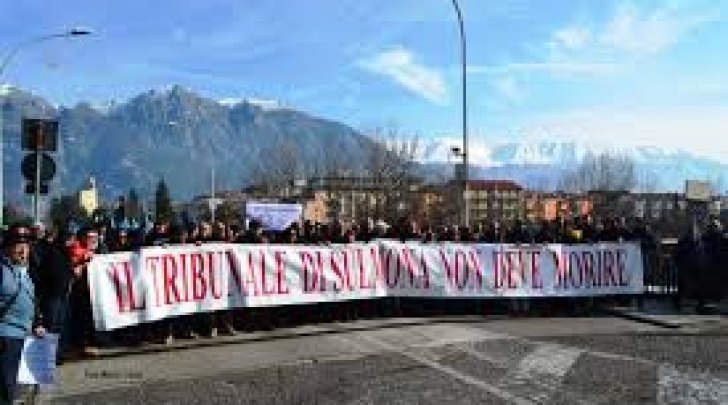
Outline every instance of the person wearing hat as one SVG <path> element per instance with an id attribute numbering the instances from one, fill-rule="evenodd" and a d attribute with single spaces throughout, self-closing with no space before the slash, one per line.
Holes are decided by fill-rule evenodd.
<path id="1" fill-rule="evenodd" d="M 12 225 L 6 232 L 3 239 L 2 254 L 0 254 L 0 404 L 10 404 L 16 399 L 17 383 L 17 376 L 25 337 L 32 333 L 39 337 L 43 336 L 45 332 L 44 328 L 40 326 L 40 320 L 35 303 L 35 291 L 33 283 L 28 271 L 31 239 L 30 230 L 26 227 L 18 225 Z"/>

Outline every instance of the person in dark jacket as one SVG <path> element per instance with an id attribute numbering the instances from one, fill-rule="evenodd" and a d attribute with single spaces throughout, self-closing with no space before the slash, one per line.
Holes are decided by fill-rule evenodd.
<path id="1" fill-rule="evenodd" d="M 118 229 L 113 232 L 110 242 L 109 247 L 109 252 L 126 252 L 134 250 L 134 246 L 130 235 L 128 230 L 124 229 Z"/>
<path id="2" fill-rule="evenodd" d="M 67 246 L 72 235 L 62 232 L 52 240 L 48 242 L 40 259 L 32 273 L 36 289 L 36 295 L 44 327 L 51 333 L 58 334 L 60 339 L 59 344 L 58 356 L 68 350 L 68 325 L 67 321 L 69 309 L 69 300 L 71 287 L 74 276 L 72 263 Z"/>
<path id="3" fill-rule="evenodd" d="M 704 276 L 704 281 L 702 289 L 706 299 L 712 301 L 719 301 L 722 297 L 722 285 L 724 281 L 721 276 L 722 270 L 725 265 L 723 258 L 725 241 L 721 222 L 715 218 L 711 218 L 703 235 L 703 241 L 708 259 L 708 267 Z"/>
<path id="4" fill-rule="evenodd" d="M 67 251 L 70 258 L 73 271 L 73 276 L 69 301 L 71 310 L 69 312 L 70 320 L 73 332 L 72 343 L 83 348 L 83 354 L 92 356 L 98 354 L 98 336 L 93 325 L 93 317 L 88 278 L 88 265 L 94 255 L 106 253 L 104 248 L 99 243 L 99 235 L 96 229 L 89 227 L 84 227 L 78 230 L 76 237 L 67 247 Z"/>
<path id="5" fill-rule="evenodd" d="M 624 235 L 621 228 L 619 226 L 616 219 L 612 218 L 608 218 L 603 220 L 603 225 L 601 230 L 597 236 L 598 241 L 603 242 L 619 242 L 623 239 Z"/>
<path id="6" fill-rule="evenodd" d="M 152 230 L 147 236 L 145 240 L 144 245 L 149 247 L 154 246 L 161 246 L 166 245 L 170 243 L 169 224 L 166 222 L 157 221 L 154 225 Z"/>
<path id="7" fill-rule="evenodd" d="M 679 299 L 690 298 L 697 299 L 696 311 L 700 312 L 703 311 L 706 298 L 704 291 L 706 276 L 710 270 L 710 259 L 703 236 L 700 233 L 696 225 L 693 225 L 689 231 L 679 239 L 676 254 L 676 263 L 678 267 L 679 287 L 680 295 Z"/>
<path id="8" fill-rule="evenodd" d="M 256 220 L 252 220 L 249 224 L 247 232 L 241 235 L 241 238 L 239 238 L 239 243 L 250 244 L 262 244 L 267 242 L 265 237 L 263 231 L 262 223 Z"/>
<path id="9" fill-rule="evenodd" d="M 44 335 L 45 330 L 40 324 L 41 319 L 35 303 L 35 288 L 28 271 L 31 236 L 28 228 L 18 225 L 13 225 L 8 230 L 3 239 L 3 250 L 0 260 L 0 349 L 0 404 L 11 404 L 17 397 L 17 376 L 25 337 L 32 333 L 39 337 Z"/>

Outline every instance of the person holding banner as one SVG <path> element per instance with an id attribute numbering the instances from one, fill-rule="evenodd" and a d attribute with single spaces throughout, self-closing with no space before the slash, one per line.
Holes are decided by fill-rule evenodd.
<path id="1" fill-rule="evenodd" d="M 71 288 L 70 299 L 71 312 L 69 314 L 71 324 L 75 333 L 72 339 L 76 346 L 82 346 L 84 355 L 96 355 L 98 351 L 97 346 L 97 338 L 94 328 L 88 281 L 88 265 L 94 254 L 103 254 L 108 252 L 100 245 L 99 232 L 91 227 L 84 227 L 78 231 L 76 240 L 69 244 L 68 249 L 74 275 Z"/>
<path id="2" fill-rule="evenodd" d="M 3 251 L 0 259 L 0 404 L 12 404 L 17 395 L 17 378 L 25 337 L 32 333 L 39 337 L 44 335 L 45 329 L 39 325 L 40 319 L 35 302 L 35 291 L 33 282 L 28 271 L 31 236 L 30 231 L 26 226 L 14 225 L 8 229 L 3 241 Z"/>

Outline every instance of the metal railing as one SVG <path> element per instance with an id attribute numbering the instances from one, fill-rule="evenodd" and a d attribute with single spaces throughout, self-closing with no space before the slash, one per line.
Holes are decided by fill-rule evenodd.
<path id="1" fill-rule="evenodd" d="M 644 278 L 645 294 L 650 295 L 676 295 L 679 291 L 679 272 L 676 259 L 677 245 L 677 240 L 669 239 L 665 239 L 660 242 L 655 251 L 644 253 Z"/>

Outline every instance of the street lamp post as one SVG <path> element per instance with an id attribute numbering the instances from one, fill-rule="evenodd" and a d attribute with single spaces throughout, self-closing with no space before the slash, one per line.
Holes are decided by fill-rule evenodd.
<path id="1" fill-rule="evenodd" d="M 27 47 L 50 40 L 58 38 L 65 38 L 90 35 L 92 31 L 85 29 L 75 28 L 64 32 L 37 37 L 17 44 L 9 50 L 0 63 L 0 83 L 6 69 L 15 56 L 22 50 Z M 0 106 L 0 226 L 4 225 L 4 189 L 3 185 L 4 177 L 4 152 L 3 148 L 4 144 L 4 119 L 5 101 Z"/>
<path id="2" fill-rule="evenodd" d="M 462 193 L 464 192 L 462 183 L 465 177 L 463 172 L 464 164 L 464 154 L 462 148 L 459 146 L 453 146 L 450 150 L 452 156 L 456 159 L 453 167 L 455 172 L 453 172 L 456 191 Z M 457 200 L 457 206 L 458 214 L 455 220 L 466 224 L 466 216 L 465 218 L 466 207 L 465 202 L 468 198 L 461 198 Z M 448 155 L 449 160 L 450 155 Z"/>
<path id="3" fill-rule="evenodd" d="M 461 9 L 457 0 L 451 0 L 456 13 L 459 30 L 461 53 L 461 69 L 462 91 L 462 135 L 463 139 L 462 160 L 463 163 L 462 172 L 463 191 L 464 225 L 469 228 L 470 220 L 470 215 L 468 195 L 468 158 L 469 160 L 467 133 L 468 133 L 467 118 L 467 78 L 466 39 L 463 16 Z"/>

